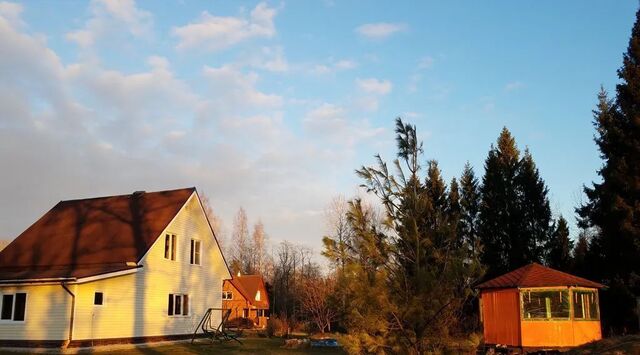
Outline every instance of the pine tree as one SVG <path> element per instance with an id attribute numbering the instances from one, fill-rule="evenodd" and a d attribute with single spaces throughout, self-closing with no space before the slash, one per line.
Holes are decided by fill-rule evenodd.
<path id="1" fill-rule="evenodd" d="M 606 294 L 611 295 L 611 303 L 607 304 L 609 296 L 603 295 L 603 316 L 607 317 L 605 310 L 610 312 L 609 326 L 619 329 L 638 328 L 637 319 L 633 318 L 634 297 L 640 297 L 640 226 L 640 10 L 638 10 L 627 51 L 623 58 L 623 66 L 617 71 L 620 82 L 616 87 L 616 97 L 614 103 L 609 100 L 603 89 L 598 96 L 598 105 L 594 113 L 597 135 L 595 140 L 605 164 L 598 172 L 602 179 L 602 183 L 594 183 L 592 187 L 585 187 L 585 193 L 589 200 L 587 204 L 578 208 L 578 213 L 589 225 L 597 227 L 600 232 L 594 239 L 592 244 L 600 250 L 590 250 L 589 254 L 599 253 L 600 265 L 592 265 L 602 272 L 599 280 L 611 286 Z"/>
<path id="2" fill-rule="evenodd" d="M 476 257 L 480 250 L 480 245 L 478 237 L 478 230 L 480 203 L 480 192 L 477 179 L 471 166 L 468 162 L 464 168 L 460 181 L 460 211 L 461 215 L 458 229 L 460 238 L 466 242 L 470 249 L 470 255 Z"/>
<path id="3" fill-rule="evenodd" d="M 393 228 L 394 236 L 390 248 L 393 252 L 386 265 L 389 269 L 389 287 L 392 291 L 393 312 L 387 316 L 393 320 L 394 334 L 400 347 L 397 352 L 425 353 L 429 349 L 436 349 L 440 346 L 439 341 L 453 329 L 463 305 L 472 293 L 471 284 L 477 280 L 482 271 L 478 263 L 467 258 L 467 251 L 457 243 L 456 229 L 451 220 L 451 190 L 447 195 L 447 189 L 435 160 L 428 162 L 426 177 L 421 177 L 423 170 L 418 163 L 422 153 L 422 145 L 417 139 L 416 128 L 397 119 L 396 124 L 398 158 L 394 163 L 398 174 L 390 173 L 386 163 L 377 155 L 378 167 L 363 167 L 356 173 L 365 180 L 364 187 L 378 196 L 385 207 L 388 227 Z"/>
<path id="4" fill-rule="evenodd" d="M 546 264 L 551 267 L 562 271 L 569 272 L 572 266 L 572 260 L 571 253 L 573 249 L 573 242 L 569 237 L 569 228 L 566 219 L 562 216 L 560 216 L 554 226 L 554 230 L 550 239 L 546 245 Z"/>

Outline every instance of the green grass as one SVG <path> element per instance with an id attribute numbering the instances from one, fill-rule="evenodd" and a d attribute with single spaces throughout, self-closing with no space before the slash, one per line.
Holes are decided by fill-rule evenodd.
<path id="1" fill-rule="evenodd" d="M 138 354 L 150 355 L 169 354 L 173 355 L 182 354 L 286 354 L 290 355 L 301 354 L 346 354 L 340 349 L 318 348 L 296 349 L 283 349 L 284 340 L 277 338 L 244 338 L 242 346 L 236 342 L 227 342 L 222 344 L 212 343 L 204 339 L 200 339 L 196 344 L 184 343 L 146 347 L 140 347 L 133 349 L 99 352 L 93 352 L 102 355 L 120 355 L 129 354 L 133 355 Z"/>

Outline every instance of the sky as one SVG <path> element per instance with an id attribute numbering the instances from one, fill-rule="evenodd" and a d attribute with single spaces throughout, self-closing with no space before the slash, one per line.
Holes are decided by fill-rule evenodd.
<path id="1" fill-rule="evenodd" d="M 13 239 L 60 200 L 160 190 L 194 186 L 209 197 L 214 210 L 223 220 L 223 234 L 230 234 L 234 214 L 242 205 L 253 223 L 261 219 L 272 242 L 288 240 L 320 250 L 321 238 L 326 232 L 324 210 L 335 195 L 354 196 L 360 183 L 353 170 L 374 163 L 373 156 L 379 152 L 388 162 L 395 158 L 394 121 L 397 116 L 417 126 L 427 159 L 437 159 L 446 179 L 459 175 L 467 161 L 481 177 L 487 152 L 505 125 L 513 134 L 521 150 L 529 148 L 548 186 L 552 210 L 574 222 L 573 208 L 581 201 L 581 186 L 598 179 L 596 172 L 601 164 L 593 139 L 592 112 L 600 85 L 613 92 L 638 5 L 637 1 L 412 1 L 281 1 L 277 2 L 92 0 L 88 2 L 68 1 L 0 2 L 0 239 Z"/>

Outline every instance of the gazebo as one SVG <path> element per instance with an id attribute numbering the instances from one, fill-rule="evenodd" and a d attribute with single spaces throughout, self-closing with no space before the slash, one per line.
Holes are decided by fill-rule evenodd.
<path id="1" fill-rule="evenodd" d="M 598 283 L 534 263 L 532 263 L 503 275 L 480 284 L 476 287 L 480 290 L 480 317 L 484 331 L 484 341 L 486 346 L 504 346 L 525 349 L 549 349 L 568 348 L 601 339 L 601 330 L 598 299 L 598 289 L 605 287 Z"/>

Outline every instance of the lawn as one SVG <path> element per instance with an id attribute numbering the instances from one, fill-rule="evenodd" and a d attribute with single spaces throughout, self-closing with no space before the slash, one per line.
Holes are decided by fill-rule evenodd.
<path id="1" fill-rule="evenodd" d="M 205 340 L 199 340 L 197 344 L 182 343 L 153 347 L 140 347 L 133 349 L 99 352 L 98 353 L 102 355 L 141 354 L 149 355 L 162 354 L 170 354 L 174 355 L 181 354 L 278 354 L 346 354 L 340 349 L 319 348 L 297 349 L 285 349 L 280 347 L 285 343 L 281 338 L 245 338 L 242 345 L 235 342 L 231 342 L 220 344 L 213 344 Z"/>

